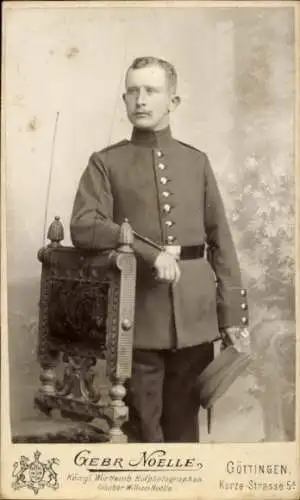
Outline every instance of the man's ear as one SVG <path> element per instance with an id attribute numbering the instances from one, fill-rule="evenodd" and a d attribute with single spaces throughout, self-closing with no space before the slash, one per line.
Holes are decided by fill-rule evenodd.
<path id="1" fill-rule="evenodd" d="M 177 95 L 173 95 L 170 101 L 169 110 L 170 112 L 175 110 L 179 105 L 181 102 L 181 98 Z"/>
<path id="2" fill-rule="evenodd" d="M 122 95 L 122 99 L 124 102 L 125 104 L 126 102 L 126 95 L 124 92 Z"/>

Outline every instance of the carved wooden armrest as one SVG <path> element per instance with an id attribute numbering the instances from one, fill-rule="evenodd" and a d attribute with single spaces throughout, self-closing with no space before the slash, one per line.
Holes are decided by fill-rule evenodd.
<path id="1" fill-rule="evenodd" d="M 34 401 L 43 412 L 50 413 L 53 408 L 59 408 L 65 416 L 77 415 L 83 418 L 104 417 L 110 421 L 110 440 L 119 442 L 125 440 L 121 427 L 128 415 L 128 410 L 123 400 L 126 394 L 124 383 L 131 375 L 132 349 L 134 321 L 136 271 L 136 259 L 132 248 L 133 236 L 131 228 L 127 221 L 122 224 L 118 244 L 116 250 L 101 252 L 82 251 L 71 247 L 62 246 L 63 228 L 59 218 L 55 218 L 49 229 L 48 236 L 50 244 L 39 251 L 38 257 L 42 264 L 40 300 L 38 356 L 41 367 L 41 387 Z M 106 373 L 111 385 L 109 393 L 110 399 L 108 405 L 95 389 L 93 384 L 97 359 L 106 359 Z M 58 381 L 56 369 L 61 361 L 66 363 L 63 379 Z"/>

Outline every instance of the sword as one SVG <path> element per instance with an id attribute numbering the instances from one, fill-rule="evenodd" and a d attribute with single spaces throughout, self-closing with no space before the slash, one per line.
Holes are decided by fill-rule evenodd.
<path id="1" fill-rule="evenodd" d="M 132 230 L 133 235 L 138 239 L 146 243 L 154 248 L 159 249 L 157 250 L 163 251 L 165 250 L 164 247 L 156 243 L 152 240 L 148 238 L 143 236 L 136 232 L 137 231 Z"/>

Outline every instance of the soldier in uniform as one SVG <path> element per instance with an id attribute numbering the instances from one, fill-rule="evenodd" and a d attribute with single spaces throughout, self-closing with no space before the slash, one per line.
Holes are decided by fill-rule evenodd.
<path id="1" fill-rule="evenodd" d="M 191 389 L 196 378 L 213 358 L 213 341 L 223 329 L 233 338 L 247 321 L 246 314 L 245 292 L 241 287 L 240 269 L 222 201 L 210 163 L 205 153 L 173 138 L 170 127 L 170 115 L 181 102 L 176 92 L 177 78 L 175 68 L 169 62 L 153 57 L 142 57 L 135 60 L 126 72 L 124 100 L 128 117 L 133 127 L 130 140 L 124 140 L 92 154 L 80 181 L 74 204 L 71 222 L 71 237 L 75 246 L 86 249 L 110 249 L 116 246 L 121 223 L 127 218 L 135 231 L 160 245 L 162 250 L 157 249 L 136 237 L 133 244 L 138 260 L 137 278 L 133 366 L 127 397 L 130 417 L 127 431 L 136 442 L 199 442 L 198 403 Z"/>

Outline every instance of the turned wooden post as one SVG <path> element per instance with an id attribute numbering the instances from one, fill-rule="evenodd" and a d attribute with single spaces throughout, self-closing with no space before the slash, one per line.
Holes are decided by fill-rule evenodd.
<path id="1" fill-rule="evenodd" d="M 50 243 L 47 247 L 54 247 L 61 246 L 61 241 L 63 241 L 64 237 L 64 229 L 61 220 L 59 216 L 55 216 L 55 217 L 49 228 L 48 232 L 47 237 L 50 241 Z"/>
<path id="2" fill-rule="evenodd" d="M 110 290 L 107 341 L 107 375 L 112 384 L 109 395 L 111 400 L 108 409 L 108 413 L 111 423 L 109 434 L 111 442 L 126 442 L 127 438 L 122 430 L 122 426 L 128 417 L 128 409 L 124 401 L 126 390 L 124 386 L 125 381 L 131 376 L 134 320 L 135 298 L 136 266 L 136 260 L 133 249 L 133 232 L 127 220 L 125 220 L 121 227 L 118 245 L 116 252 L 112 256 L 112 263 L 116 269 L 113 274 Z"/>
<path id="3" fill-rule="evenodd" d="M 56 368 L 59 361 L 59 352 L 51 350 L 48 343 L 48 306 L 48 289 L 44 272 L 42 272 L 40 293 L 39 312 L 39 336 L 38 357 L 41 371 L 40 376 L 41 386 L 38 392 L 39 395 L 44 396 L 52 396 L 56 394 Z M 47 246 L 40 249 L 38 253 L 38 259 L 43 265 L 47 260 L 47 249 L 50 248 L 61 246 L 61 242 L 64 238 L 64 229 L 60 217 L 56 216 L 50 226 L 48 231 L 47 238 L 51 241 Z M 46 408 L 38 397 L 35 400 L 36 405 L 40 407 L 40 409 L 50 414 L 51 408 Z"/>

